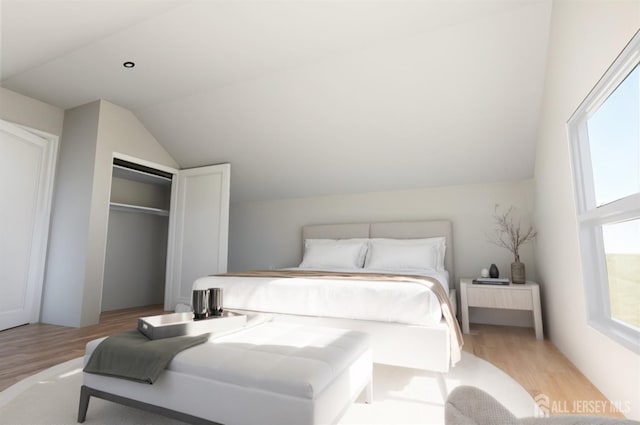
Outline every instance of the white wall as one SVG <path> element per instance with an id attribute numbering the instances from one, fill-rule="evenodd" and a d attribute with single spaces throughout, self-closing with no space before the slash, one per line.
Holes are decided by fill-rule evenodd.
<path id="1" fill-rule="evenodd" d="M 299 264 L 302 253 L 301 227 L 306 224 L 345 223 L 376 221 L 404 221 L 430 219 L 448 219 L 453 222 L 455 279 L 479 275 L 480 269 L 496 262 L 502 275 L 509 276 L 512 258 L 509 252 L 487 242 L 485 235 L 493 230 L 492 214 L 496 203 L 506 206 L 515 205 L 525 221 L 532 212 L 533 185 L 530 181 L 417 189 L 412 190 L 307 198 L 231 203 L 230 210 L 229 270 L 234 271 L 285 267 Z M 489 320 L 527 326 L 531 323 L 529 315 L 493 313 L 487 317 L 486 312 L 478 309 L 472 313 L 471 322 L 483 322 Z M 527 267 L 527 278 L 535 279 L 535 271 L 532 245 L 526 245 L 521 256 Z"/>
<path id="2" fill-rule="evenodd" d="M 535 218 L 539 233 L 536 249 L 536 269 L 544 294 L 544 310 L 548 333 L 553 343 L 611 400 L 630 403 L 631 410 L 626 415 L 631 418 L 640 419 L 640 356 L 634 353 L 588 326 L 587 322 L 571 168 L 566 128 L 566 122 L 579 105 L 640 26 L 640 2 L 608 0 L 594 1 L 563 1 L 554 1 L 544 101 L 538 139 L 535 173 Z"/>
<path id="3" fill-rule="evenodd" d="M 83 326 L 98 323 L 101 306 L 102 288 L 106 246 L 112 160 L 112 152 L 118 152 L 156 163 L 177 168 L 177 164 L 130 111 L 105 101 L 101 100 L 69 110 L 65 114 L 64 130 L 60 147 L 59 176 L 55 189 L 48 263 L 43 306 L 43 322 L 72 326 Z"/>
<path id="4" fill-rule="evenodd" d="M 49 133 L 59 137 L 62 133 L 64 115 L 64 111 L 60 108 L 0 87 L 0 118 L 9 121 Z"/>

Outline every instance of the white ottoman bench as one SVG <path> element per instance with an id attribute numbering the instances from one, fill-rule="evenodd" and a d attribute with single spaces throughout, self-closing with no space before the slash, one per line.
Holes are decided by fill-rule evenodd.
<path id="1" fill-rule="evenodd" d="M 235 425 L 303 425 L 336 423 L 347 409 L 364 390 L 366 401 L 371 402 L 372 358 L 367 335 L 356 331 L 269 322 L 220 337 L 183 351 L 174 357 L 168 367 L 153 385 L 84 372 L 78 417 L 78 422 L 85 422 L 90 396 L 93 396 L 152 411 L 191 423 Z M 102 339 L 89 342 L 86 347 L 85 364 L 95 348 Z"/>

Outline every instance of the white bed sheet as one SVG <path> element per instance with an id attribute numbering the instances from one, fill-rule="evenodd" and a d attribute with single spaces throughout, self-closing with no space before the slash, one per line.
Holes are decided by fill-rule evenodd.
<path id="1" fill-rule="evenodd" d="M 228 309 L 249 310 L 273 313 L 366 320 L 430 326 L 439 323 L 442 317 L 442 310 L 433 292 L 423 285 L 410 282 L 367 280 L 353 280 L 300 278 L 231 277 L 219 276 L 209 276 L 196 279 L 192 289 L 223 288 L 223 308 Z M 448 273 L 444 271 L 422 271 L 420 275 L 433 277 L 448 291 Z M 418 274 L 414 271 L 402 271 L 394 270 L 398 274 Z M 366 272 L 377 272 L 388 273 L 388 271 L 367 269 Z M 332 270 L 353 272 L 355 270 Z"/>

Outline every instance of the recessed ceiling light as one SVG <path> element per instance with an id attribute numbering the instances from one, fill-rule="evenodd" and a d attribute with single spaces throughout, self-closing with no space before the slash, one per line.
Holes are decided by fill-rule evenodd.
<path id="1" fill-rule="evenodd" d="M 135 63 L 131 61 L 127 61 L 123 63 L 123 66 L 126 68 L 131 68 L 135 67 Z"/>

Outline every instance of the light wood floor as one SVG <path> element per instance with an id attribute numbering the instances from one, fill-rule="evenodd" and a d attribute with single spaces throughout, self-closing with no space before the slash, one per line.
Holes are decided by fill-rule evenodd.
<path id="1" fill-rule="evenodd" d="M 488 361 L 508 374 L 525 388 L 534 399 L 541 394 L 548 397 L 552 414 L 593 414 L 617 417 L 624 417 L 584 375 L 548 340 L 536 340 L 533 328 L 512 327 L 472 324 L 470 329 L 471 333 L 464 336 L 465 343 L 464 350 Z M 603 411 L 592 412 L 586 411 L 585 406 L 593 401 L 603 402 Z"/>
<path id="2" fill-rule="evenodd" d="M 555 413 L 582 413 L 574 411 L 574 401 L 607 401 L 604 397 L 551 342 L 535 340 L 534 329 L 472 324 L 471 334 L 465 336 L 464 350 L 486 360 L 503 370 L 523 386 L 534 398 L 540 394 L 546 395 L 555 406 L 563 410 Z M 83 355 L 86 342 L 93 339 L 136 327 L 138 317 L 164 313 L 160 305 L 102 313 L 100 324 L 81 328 L 74 328 L 43 324 L 31 324 L 0 332 L 0 391 L 33 374 L 60 363 Z M 601 414 L 622 417 L 616 410 L 609 409 Z"/>
<path id="3" fill-rule="evenodd" d="M 99 325 L 76 328 L 44 324 L 30 324 L 6 330 L 0 332 L 0 391 L 29 376 L 52 366 L 84 355 L 85 346 L 88 341 L 122 331 L 137 327 L 137 317 L 152 315 L 163 314 L 163 309 L 161 305 L 135 308 L 102 313 Z"/>

